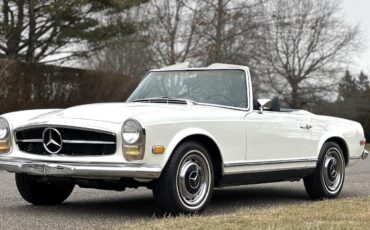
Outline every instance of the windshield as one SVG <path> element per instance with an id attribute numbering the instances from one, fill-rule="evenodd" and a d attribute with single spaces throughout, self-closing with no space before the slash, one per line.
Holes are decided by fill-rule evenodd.
<path id="1" fill-rule="evenodd" d="M 187 70 L 185 71 L 172 71 L 150 72 L 147 76 L 139 85 L 129 98 L 127 102 L 143 99 L 163 97 L 170 98 L 188 99 L 200 103 L 204 103 L 228 106 L 245 108 L 248 106 L 246 80 L 245 72 L 241 70 Z"/>

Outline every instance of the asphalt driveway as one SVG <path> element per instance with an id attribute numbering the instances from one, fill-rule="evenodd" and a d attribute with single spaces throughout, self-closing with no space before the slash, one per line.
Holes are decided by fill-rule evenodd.
<path id="1" fill-rule="evenodd" d="M 0 172 L 0 229 L 39 229 L 110 228 L 126 222 L 132 222 L 147 218 L 153 218 L 154 210 L 154 200 L 153 202 L 151 191 L 146 189 L 130 189 L 123 192 L 104 191 L 76 188 L 69 199 L 64 204 L 57 206 L 43 207 L 31 206 L 22 200 L 16 189 L 14 179 L 14 175 L 6 172 Z M 259 185 L 255 185 L 234 187 L 216 190 L 210 205 L 207 210 L 203 215 L 210 215 L 231 212 L 242 207 L 248 207 L 257 208 L 279 204 L 282 205 L 293 203 L 311 202 L 304 191 L 303 182 L 289 182 Z M 353 197 L 370 196 L 370 160 L 368 159 L 347 169 L 345 185 L 342 192 L 340 199 Z"/>

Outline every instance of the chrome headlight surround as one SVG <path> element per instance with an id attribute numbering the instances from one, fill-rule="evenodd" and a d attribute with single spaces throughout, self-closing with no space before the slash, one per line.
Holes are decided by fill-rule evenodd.
<path id="1" fill-rule="evenodd" d="M 10 152 L 11 148 L 11 140 L 10 127 L 8 122 L 5 118 L 1 117 L 0 118 L 0 154 L 5 154 Z"/>
<path id="2" fill-rule="evenodd" d="M 132 161 L 141 160 L 144 158 L 145 144 L 145 131 L 137 120 L 131 119 L 127 119 L 124 123 L 122 127 L 122 131 L 123 149 L 124 158 L 129 161 Z"/>

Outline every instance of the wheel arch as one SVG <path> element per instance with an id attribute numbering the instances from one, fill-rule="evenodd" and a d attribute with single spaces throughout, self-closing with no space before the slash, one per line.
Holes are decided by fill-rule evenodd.
<path id="1" fill-rule="evenodd" d="M 189 141 L 195 141 L 203 145 L 209 151 L 211 159 L 213 164 L 215 179 L 215 186 L 217 186 L 222 177 L 224 169 L 223 168 L 223 160 L 221 152 L 219 145 L 215 139 L 212 135 L 202 130 L 184 130 L 177 134 L 171 142 L 168 149 L 170 153 L 167 160 L 166 158 L 166 164 L 168 160 L 177 147 L 183 143 Z"/>
<path id="2" fill-rule="evenodd" d="M 349 153 L 349 149 L 347 144 L 344 138 L 340 136 L 333 136 L 325 138 L 325 139 L 320 146 L 319 152 L 324 144 L 331 141 L 332 142 L 334 142 L 339 145 L 343 153 L 345 161 L 345 163 L 346 167 L 349 163 L 350 154 Z"/>

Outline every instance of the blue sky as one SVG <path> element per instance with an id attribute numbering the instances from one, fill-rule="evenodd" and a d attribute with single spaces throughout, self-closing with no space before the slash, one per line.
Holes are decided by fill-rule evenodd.
<path id="1" fill-rule="evenodd" d="M 363 70 L 370 76 L 370 0 L 343 0 L 343 8 L 347 22 L 353 24 L 359 24 L 362 32 L 364 45 L 366 46 L 362 54 L 357 58 L 356 62 L 356 66 L 354 67 L 354 71 L 358 71 Z"/>

